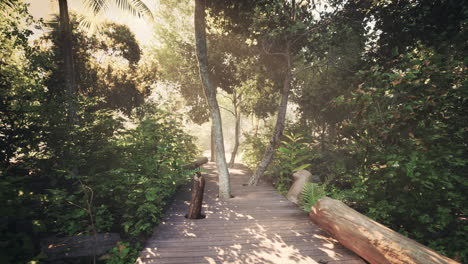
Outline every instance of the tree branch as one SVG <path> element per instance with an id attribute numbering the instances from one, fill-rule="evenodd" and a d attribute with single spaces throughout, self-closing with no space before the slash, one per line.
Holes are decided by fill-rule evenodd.
<path id="1" fill-rule="evenodd" d="M 236 116 L 233 111 L 222 106 L 219 106 L 220 108 L 229 112 L 234 116 Z"/>
<path id="2" fill-rule="evenodd" d="M 268 55 L 275 55 L 287 57 L 289 55 L 285 52 L 270 52 L 265 46 L 265 40 L 263 40 L 262 43 L 262 48 L 264 52 Z"/>

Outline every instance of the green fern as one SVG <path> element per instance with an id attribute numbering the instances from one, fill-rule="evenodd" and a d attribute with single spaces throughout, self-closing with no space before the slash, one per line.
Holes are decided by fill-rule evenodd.
<path id="1" fill-rule="evenodd" d="M 306 183 L 300 196 L 300 203 L 302 207 L 303 211 L 310 212 L 312 206 L 320 199 L 324 196 L 326 195 L 325 186 L 323 185 L 318 184 L 314 183 Z"/>

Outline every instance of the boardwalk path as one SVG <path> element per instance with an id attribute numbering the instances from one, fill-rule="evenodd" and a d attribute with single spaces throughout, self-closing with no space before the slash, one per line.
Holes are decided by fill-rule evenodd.
<path id="1" fill-rule="evenodd" d="M 187 211 L 190 195 L 189 191 L 182 191 L 153 235 L 148 242 L 136 263 L 274 263 L 282 264 L 287 263 L 354 264 L 363 263 L 357 256 L 343 247 L 316 226 L 309 220 L 307 215 L 277 192 L 271 185 L 261 183 L 257 186 L 243 186 L 248 180 L 250 172 L 246 167 L 239 165 L 230 170 L 232 191 L 233 198 L 226 201 L 221 201 L 216 198 L 217 192 L 217 176 L 214 163 L 210 163 L 204 166 L 206 181 L 204 213 L 207 219 L 199 220 L 190 220 L 183 218 Z"/>

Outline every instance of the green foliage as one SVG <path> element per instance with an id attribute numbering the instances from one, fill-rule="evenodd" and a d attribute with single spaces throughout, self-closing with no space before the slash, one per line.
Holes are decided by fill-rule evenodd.
<path id="1" fill-rule="evenodd" d="M 32 19 L 27 13 L 27 7 L 22 3 L 15 1 L 10 1 L 5 5 L 2 1 L 0 8 L 0 121 L 0 198 L 3 202 L 0 212 L 0 262 L 5 263 L 23 262 L 34 256 L 35 238 L 42 229 L 42 223 L 38 221 L 33 221 L 35 214 L 39 213 L 37 206 L 38 195 L 31 188 L 35 183 L 35 178 L 27 173 L 29 169 L 34 169 L 34 164 L 23 162 L 32 159 L 40 151 L 40 147 L 43 119 L 40 112 L 42 100 L 46 97 L 40 70 L 37 65 L 27 59 L 31 56 L 35 56 L 38 52 L 28 45 L 28 38 L 32 33 L 27 27 L 36 25 Z"/>
<path id="2" fill-rule="evenodd" d="M 362 157 L 357 173 L 352 176 L 355 191 L 365 195 L 365 200 L 361 200 L 361 208 L 371 217 L 438 250 L 447 254 L 448 250 L 463 255 L 467 239 L 462 216 L 466 214 L 465 194 L 468 187 L 466 168 L 467 112 L 466 107 L 467 89 L 463 63 L 455 57 L 450 58 L 442 57 L 429 48 L 421 47 L 419 49 L 401 56 L 390 69 L 372 68 L 370 72 L 363 73 L 368 82 L 351 95 L 348 102 L 353 101 L 360 105 L 352 122 L 343 127 L 343 135 L 354 138 L 349 150 L 357 157 Z M 363 149 L 356 149 L 354 145 L 363 146 Z"/>
<path id="3" fill-rule="evenodd" d="M 340 199 L 376 220 L 440 252 L 463 262 L 467 262 L 466 204 L 467 180 L 467 110 L 466 53 L 463 47 L 466 43 L 466 22 L 467 6 L 458 2 L 444 1 L 434 2 L 416 1 L 412 4 L 405 2 L 377 2 L 365 7 L 356 2 L 349 2 L 343 6 L 343 10 L 325 30 L 309 36 L 310 45 L 303 52 L 300 65 L 315 65 L 308 70 L 301 72 L 295 81 L 295 100 L 299 105 L 301 119 L 297 124 L 303 132 L 316 136 L 317 143 L 310 148 L 312 173 L 328 180 L 327 190 L 329 194 Z M 396 19 L 401 22 L 401 27 L 393 27 Z M 451 14 L 449 19 L 440 22 L 439 17 L 447 17 Z M 353 23 L 340 23 L 340 18 Z"/>
<path id="4" fill-rule="evenodd" d="M 308 213 L 310 212 L 312 206 L 319 200 L 326 195 L 326 192 L 324 186 L 314 183 L 306 183 L 302 192 L 301 191 L 300 199 L 300 203 L 303 210 Z"/>
<path id="5" fill-rule="evenodd" d="M 95 103 L 94 107 L 98 109 L 113 109 L 122 111 L 127 115 L 136 107 L 142 104 L 155 75 L 152 69 L 148 69 L 140 60 L 142 53 L 134 35 L 127 26 L 113 23 L 104 23 L 102 32 L 99 36 L 95 35 L 89 36 L 79 26 L 76 16 L 72 15 L 71 19 L 74 65 L 76 72 L 77 87 L 79 94 L 92 98 L 99 98 Z M 54 17 L 47 25 L 50 29 L 49 33 L 42 36 L 39 42 L 45 58 L 40 62 L 45 71 L 52 75 L 46 81 L 47 86 L 55 96 L 63 96 L 62 85 L 65 79 L 62 66 L 62 53 L 58 17 Z"/>
<path id="6" fill-rule="evenodd" d="M 308 162 L 312 156 L 310 155 L 309 146 L 305 137 L 299 134 L 290 133 L 285 135 L 277 151 L 275 160 L 271 167 L 271 171 L 277 178 L 275 185 L 280 192 L 285 193 L 289 190 L 292 182 L 291 175 L 300 170 L 308 168 L 311 164 Z"/>
<path id="7" fill-rule="evenodd" d="M 134 121 L 137 127 L 130 129 L 123 128 L 121 122 L 104 113 L 97 112 L 97 117 L 89 127 L 85 127 L 77 134 L 86 139 L 81 142 L 79 150 L 80 176 L 67 176 L 74 187 L 70 190 L 58 189 L 49 190 L 51 202 L 46 213 L 55 221 L 55 231 L 70 235 L 82 232 L 91 232 L 93 227 L 98 231 L 118 230 L 128 237 L 137 237 L 143 234 L 148 234 L 158 222 L 164 207 L 179 185 L 186 182 L 190 175 L 182 167 L 194 158 L 197 151 L 192 142 L 192 138 L 179 129 L 180 123 L 170 114 L 156 110 Z M 99 130 L 115 131 L 109 135 L 105 133 L 96 135 Z M 92 202 L 86 189 L 92 190 L 93 196 Z M 94 223 L 89 223 L 90 211 L 94 219 Z M 63 213 L 64 208 L 68 208 L 67 215 Z M 86 188 L 79 184 L 78 180 L 83 182 Z"/>
<path id="8" fill-rule="evenodd" d="M 261 159 L 266 148 L 266 144 L 268 143 L 268 137 L 264 135 L 258 136 L 252 136 L 248 134 L 245 134 L 245 139 L 242 145 L 242 151 L 243 155 L 242 158 L 242 162 L 250 168 L 253 169 L 257 166 Z"/>
<path id="9" fill-rule="evenodd" d="M 140 245 L 133 246 L 129 243 L 123 242 L 119 242 L 117 246 L 111 249 L 108 255 L 107 256 L 105 263 L 108 264 L 123 264 L 134 263 L 139 254 L 141 249 Z"/>
<path id="10" fill-rule="evenodd" d="M 266 174 L 271 177 L 276 188 L 282 193 L 286 193 L 289 189 L 292 182 L 291 175 L 295 172 L 307 168 L 311 165 L 309 162 L 312 157 L 310 154 L 310 140 L 300 134 L 296 134 L 292 132 L 284 136 L 280 146 L 277 150 L 273 160 Z M 252 169 L 261 161 L 269 139 L 269 133 L 259 135 L 255 136 L 246 135 L 246 139 L 243 143 L 242 147 L 243 153 L 243 162 Z"/>
<path id="11" fill-rule="evenodd" d="M 150 104 L 134 109 L 143 102 L 144 93 L 134 91 L 145 84 L 136 82 L 144 73 L 137 71 L 140 54 L 134 38 L 127 28 L 112 24 L 106 38 L 87 37 L 79 31 L 75 31 L 75 65 L 78 71 L 79 94 L 76 99 L 77 123 L 70 127 L 66 113 L 63 75 L 57 38 L 54 31 L 39 42 L 39 47 L 28 42 L 31 31 L 26 28 L 36 25 L 27 13 L 26 6 L 15 1 L 0 13 L 0 64 L 0 165 L 0 197 L 3 203 L 0 213 L 0 263 L 24 263 L 38 258 L 40 239 L 50 235 L 67 236 L 100 232 L 117 232 L 132 245 L 150 232 L 158 222 L 165 206 L 179 185 L 187 182 L 192 172 L 181 168 L 198 154 L 192 138 L 183 131 L 180 117 L 162 111 Z M 125 243 L 126 250 L 121 249 L 109 262 L 114 263 L 129 263 L 136 256 L 138 248 Z M 103 52 L 111 64 L 128 60 L 127 64 L 120 64 L 123 68 L 108 67 L 104 70 L 95 61 L 97 52 Z M 127 116 L 117 113 L 114 109 L 121 109 Z"/>

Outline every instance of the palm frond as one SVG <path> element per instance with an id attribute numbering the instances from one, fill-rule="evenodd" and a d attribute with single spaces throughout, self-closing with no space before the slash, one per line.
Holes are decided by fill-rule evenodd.
<path id="1" fill-rule="evenodd" d="M 109 0 L 84 0 L 84 3 L 86 7 L 90 8 L 93 12 L 94 14 L 98 14 L 106 10 L 108 10 L 109 6 L 108 5 Z"/>
<path id="2" fill-rule="evenodd" d="M 12 11 L 15 7 L 16 6 L 18 6 L 21 2 L 16 1 L 18 0 L 6 0 L 4 1 L 0 1 L 0 12 L 3 14 L 7 14 L 7 13 Z"/>
<path id="3" fill-rule="evenodd" d="M 113 3 L 119 7 L 122 10 L 126 11 L 135 16 L 140 17 L 145 17 L 153 19 L 153 15 L 151 11 L 145 3 L 141 0 L 83 0 L 86 7 L 90 8 L 95 15 L 99 14 L 108 10 L 109 8 L 109 3 Z"/>
<path id="4" fill-rule="evenodd" d="M 140 17 L 147 17 L 153 20 L 153 16 L 151 11 L 145 3 L 141 0 L 114 0 L 115 3 L 123 10 L 129 11 L 131 14 Z"/>
<path id="5" fill-rule="evenodd" d="M 95 32 L 99 32 L 103 30 L 104 26 L 102 22 L 98 17 L 79 14 L 77 14 L 77 20 L 79 24 L 79 28 L 84 29 L 91 34 Z"/>

